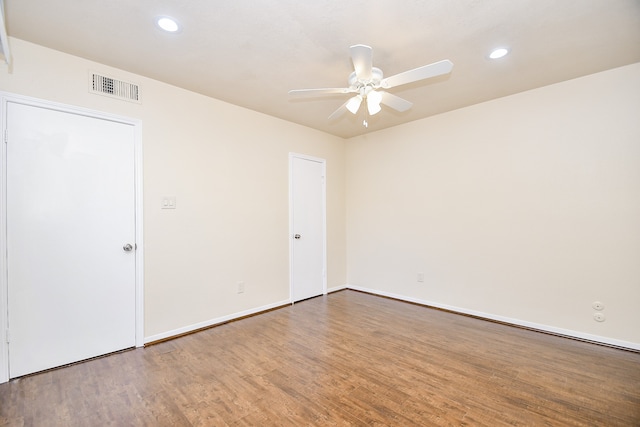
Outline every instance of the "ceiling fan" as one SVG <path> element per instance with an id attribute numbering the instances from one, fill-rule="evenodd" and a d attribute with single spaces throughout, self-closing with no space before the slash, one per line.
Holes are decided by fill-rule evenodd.
<path id="1" fill-rule="evenodd" d="M 355 45 L 350 47 L 351 56 L 355 71 L 348 76 L 348 88 L 325 88 L 292 90 L 288 93 L 293 96 L 315 96 L 351 93 L 355 94 L 329 116 L 329 121 L 339 117 L 346 111 L 356 114 L 364 100 L 369 115 L 374 115 L 381 111 L 381 103 L 399 112 L 403 112 L 409 109 L 413 104 L 406 100 L 383 90 L 449 73 L 452 69 L 453 63 L 448 60 L 444 60 L 403 72 L 384 79 L 382 70 L 372 66 L 373 49 L 365 45 Z M 366 118 L 363 123 L 365 127 L 368 126 Z"/>

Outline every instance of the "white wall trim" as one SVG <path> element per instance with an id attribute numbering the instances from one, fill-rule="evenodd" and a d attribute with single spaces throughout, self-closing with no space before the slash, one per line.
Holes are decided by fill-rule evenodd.
<path id="1" fill-rule="evenodd" d="M 230 321 L 247 316 L 270 310 L 272 309 L 291 304 L 291 300 L 289 299 L 258 307 L 220 317 L 208 320 L 172 330 L 150 336 L 144 339 L 145 344 L 167 339 L 212 326 Z"/>
<path id="2" fill-rule="evenodd" d="M 144 343 L 144 240 L 143 227 L 144 219 L 143 204 L 144 206 L 143 189 L 143 154 L 142 131 L 142 122 L 135 119 L 134 124 L 135 130 L 134 134 L 135 142 L 134 154 L 135 160 L 134 170 L 135 188 L 135 235 L 136 249 L 135 253 L 136 275 L 136 334 L 136 347 L 142 347 Z"/>
<path id="3" fill-rule="evenodd" d="M 0 242 L 0 307 L 0 383 L 8 382 L 9 378 L 9 349 L 5 338 L 8 328 L 8 275 L 6 261 L 7 257 L 6 238 L 7 225 L 6 220 L 6 153 L 5 134 L 7 127 L 7 103 L 12 102 L 49 109 L 132 125 L 134 129 L 134 152 L 135 162 L 134 166 L 135 192 L 135 234 L 137 249 L 135 254 L 136 264 L 135 282 L 136 290 L 136 314 L 135 323 L 136 347 L 144 345 L 144 260 L 143 229 L 143 166 L 141 121 L 136 119 L 35 98 L 4 92 L 0 92 L 1 153 L 2 173 L 0 177 Z"/>
<path id="4" fill-rule="evenodd" d="M 0 168 L 2 172 L 0 175 L 0 243 L 0 284 L 0 384 L 9 381 L 9 356 L 6 335 L 8 332 L 8 287 L 7 285 L 8 275 L 6 262 L 7 258 L 7 244 L 6 199 L 6 165 L 7 147 L 5 142 L 5 138 L 7 126 L 6 102 L 4 93 L 0 93 L 0 107 L 1 141 Z"/>
<path id="5" fill-rule="evenodd" d="M 326 192 L 327 185 L 326 166 L 326 159 L 290 152 L 289 155 L 289 229 L 289 298 L 293 301 L 293 237 L 294 233 L 293 212 L 293 162 L 294 158 L 304 159 L 321 163 L 323 179 L 322 193 L 323 217 L 322 216 L 323 229 L 323 294 L 327 295 L 327 278 L 328 274 L 327 267 L 327 215 Z"/>
<path id="6" fill-rule="evenodd" d="M 636 343 L 604 337 L 551 326 L 493 314 L 457 307 L 421 299 L 359 286 L 350 285 L 346 285 L 346 288 L 405 301 L 427 306 L 446 310 L 457 313 L 464 314 L 514 325 L 550 333 L 593 342 L 640 351 L 640 343 Z"/>
<path id="7" fill-rule="evenodd" d="M 348 287 L 345 283 L 345 285 L 335 286 L 327 289 L 327 293 L 331 293 L 343 290 L 348 289 Z"/>

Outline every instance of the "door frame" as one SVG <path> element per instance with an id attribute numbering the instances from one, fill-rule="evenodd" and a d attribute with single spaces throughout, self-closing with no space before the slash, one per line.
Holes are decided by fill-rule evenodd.
<path id="1" fill-rule="evenodd" d="M 293 243 L 294 229 L 293 207 L 294 209 L 293 190 L 293 162 L 295 158 L 321 163 L 322 169 L 322 238 L 323 245 L 322 254 L 322 275 L 323 295 L 327 295 L 327 229 L 326 190 L 326 160 L 321 158 L 290 152 L 289 155 L 289 286 L 289 300 L 291 304 L 294 304 L 293 261 L 294 247 Z"/>
<path id="2" fill-rule="evenodd" d="M 9 103 L 16 103 L 34 107 L 44 108 L 61 112 L 81 115 L 93 118 L 112 121 L 133 126 L 134 130 L 134 169 L 135 203 L 134 207 L 135 223 L 135 241 L 137 247 L 135 253 L 135 347 L 142 347 L 144 343 L 144 267 L 143 222 L 143 177 L 142 132 L 140 120 L 45 100 L 0 91 L 0 121 L 2 132 L 0 174 L 0 241 L 4 242 L 0 246 L 0 383 L 9 382 L 8 314 L 7 230 L 6 202 L 7 192 L 6 170 L 7 162 L 7 107 Z"/>

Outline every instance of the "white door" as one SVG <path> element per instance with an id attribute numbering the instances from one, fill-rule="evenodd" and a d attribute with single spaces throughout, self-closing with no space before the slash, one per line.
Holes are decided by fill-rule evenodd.
<path id="1" fill-rule="evenodd" d="M 291 155 L 291 189 L 292 253 L 291 258 L 292 298 L 294 302 L 320 295 L 326 292 L 325 277 L 325 179 L 324 175 L 325 165 L 323 160 Z"/>
<path id="2" fill-rule="evenodd" d="M 45 108 L 9 102 L 7 106 L 7 204 L 7 267 L 9 342 L 9 374 L 11 378 L 135 346 L 135 240 L 134 125 Z"/>

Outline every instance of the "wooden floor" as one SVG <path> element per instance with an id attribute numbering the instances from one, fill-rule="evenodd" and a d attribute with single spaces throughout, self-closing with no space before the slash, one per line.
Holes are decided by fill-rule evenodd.
<path id="1" fill-rule="evenodd" d="M 511 425 L 536 426 L 640 426 L 640 354 L 575 341 L 471 318 L 352 291 L 343 291 L 142 349 L 137 349 L 0 384 L 0 425 L 21 426 L 140 426 L 292 426 L 319 425 L 436 426 L 443 425 L 494 426 Z"/>

